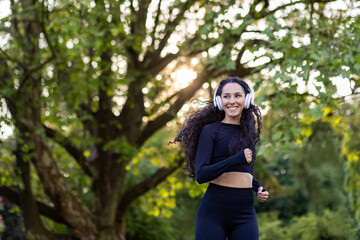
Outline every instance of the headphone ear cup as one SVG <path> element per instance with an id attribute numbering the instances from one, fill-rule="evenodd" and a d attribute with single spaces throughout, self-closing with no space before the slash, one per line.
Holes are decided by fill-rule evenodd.
<path id="1" fill-rule="evenodd" d="M 213 102 L 214 107 L 217 108 L 217 104 L 216 97 L 214 97 Z"/>
<path id="2" fill-rule="evenodd" d="M 246 110 L 247 109 L 250 107 L 251 98 L 250 94 L 246 94 L 244 106 Z"/>
<path id="3" fill-rule="evenodd" d="M 250 108 L 251 104 L 254 104 L 254 100 L 255 96 L 253 91 L 250 85 L 249 84 L 245 82 L 247 85 L 250 91 L 248 94 L 246 94 L 244 106 L 246 109 Z"/>
<path id="4" fill-rule="evenodd" d="M 220 111 L 223 110 L 221 101 L 221 97 L 220 96 L 216 96 L 215 99 L 217 106 Z"/>
<path id="5" fill-rule="evenodd" d="M 214 94 L 213 101 L 214 107 L 219 109 L 220 111 L 220 108 L 217 97 L 216 95 L 218 90 L 219 86 L 218 86 L 215 91 Z"/>

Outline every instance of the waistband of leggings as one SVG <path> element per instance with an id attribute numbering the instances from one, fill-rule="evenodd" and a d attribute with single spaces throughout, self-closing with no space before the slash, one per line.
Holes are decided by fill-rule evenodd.
<path id="1" fill-rule="evenodd" d="M 238 188 L 223 186 L 211 183 L 210 183 L 206 192 L 203 198 L 203 202 L 206 203 L 221 206 L 233 208 L 243 208 L 245 209 L 254 207 L 253 200 L 253 192 L 252 188 Z"/>
<path id="2" fill-rule="evenodd" d="M 253 189 L 251 188 L 243 188 L 231 187 L 220 185 L 213 183 L 210 182 L 208 188 L 209 189 L 217 191 L 225 194 L 230 193 L 241 194 L 252 193 L 253 191 Z"/>

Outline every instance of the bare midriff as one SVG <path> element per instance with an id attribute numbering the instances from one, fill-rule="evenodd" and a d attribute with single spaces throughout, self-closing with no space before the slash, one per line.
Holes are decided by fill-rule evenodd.
<path id="1" fill-rule="evenodd" d="M 226 172 L 221 175 L 215 179 L 210 182 L 212 183 L 223 186 L 239 188 L 252 188 L 252 183 L 253 177 L 250 173 L 242 172 Z"/>

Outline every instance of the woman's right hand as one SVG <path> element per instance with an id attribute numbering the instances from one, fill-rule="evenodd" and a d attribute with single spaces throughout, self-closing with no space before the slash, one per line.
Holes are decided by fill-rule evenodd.
<path id="1" fill-rule="evenodd" d="M 245 150 L 244 148 L 244 153 L 247 163 L 250 163 L 252 160 L 252 151 L 250 149 L 246 148 Z"/>

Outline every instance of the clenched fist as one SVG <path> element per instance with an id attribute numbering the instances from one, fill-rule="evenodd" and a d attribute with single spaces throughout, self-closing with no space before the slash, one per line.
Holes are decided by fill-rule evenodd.
<path id="1" fill-rule="evenodd" d="M 250 149 L 246 148 L 245 150 L 244 148 L 244 154 L 247 162 L 250 163 L 252 160 L 252 151 Z"/>
<path id="2" fill-rule="evenodd" d="M 264 191 L 263 193 L 263 187 L 259 187 L 258 190 L 257 194 L 257 198 L 259 202 L 264 202 L 268 199 L 269 195 L 269 192 L 268 191 Z"/>

